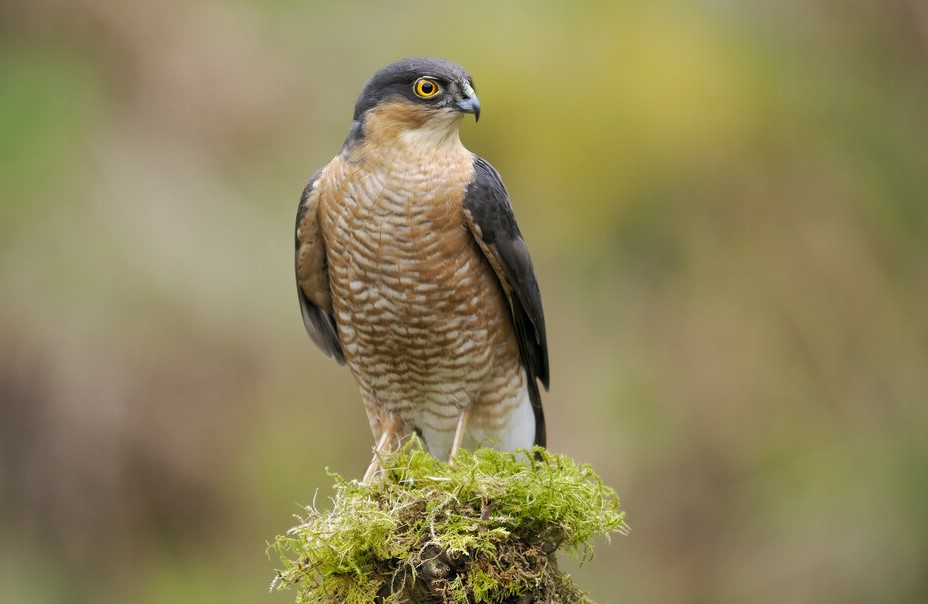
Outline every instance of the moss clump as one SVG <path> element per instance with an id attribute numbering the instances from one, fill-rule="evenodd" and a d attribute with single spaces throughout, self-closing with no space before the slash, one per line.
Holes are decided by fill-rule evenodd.
<path id="1" fill-rule="evenodd" d="M 296 587 L 298 603 L 398 604 L 409 603 L 590 602 L 567 575 L 558 571 L 554 554 L 562 548 L 587 560 L 592 556 L 592 538 L 627 530 L 616 493 L 604 484 L 590 467 L 536 447 L 531 463 L 526 453 L 511 454 L 485 449 L 457 454 L 452 465 L 437 460 L 412 443 L 382 459 L 383 475 L 367 485 L 333 476 L 337 483 L 331 511 L 308 507 L 304 518 L 269 548 L 280 554 L 284 567 L 277 575 L 271 588 Z"/>

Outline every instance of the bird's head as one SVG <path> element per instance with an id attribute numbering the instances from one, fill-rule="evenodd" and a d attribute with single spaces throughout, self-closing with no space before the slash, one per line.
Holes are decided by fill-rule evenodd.
<path id="1" fill-rule="evenodd" d="M 415 57 L 394 62 L 381 69 L 367 82 L 357 100 L 352 131 L 348 142 L 367 136 L 370 130 L 377 130 L 379 136 L 392 136 L 411 135 L 417 131 L 449 136 L 456 134 L 463 114 L 472 114 L 479 120 L 480 105 L 474 89 L 472 78 L 463 67 L 446 60 L 428 57 Z"/>

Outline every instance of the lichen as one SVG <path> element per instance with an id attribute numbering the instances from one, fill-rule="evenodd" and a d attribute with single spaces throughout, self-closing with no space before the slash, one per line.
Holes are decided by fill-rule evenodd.
<path id="1" fill-rule="evenodd" d="M 272 588 L 295 588 L 298 603 L 396 604 L 407 603 L 591 602 L 557 566 L 556 555 L 561 549 L 588 561 L 593 555 L 593 538 L 627 530 L 616 493 L 602 482 L 590 467 L 536 447 L 532 452 L 504 453 L 484 448 L 472 452 L 462 451 L 449 464 L 433 458 L 414 442 L 382 458 L 383 473 L 369 485 L 335 476 L 335 495 L 328 511 L 310 505 L 294 527 L 268 547 L 280 556 L 283 566 L 272 583 Z"/>

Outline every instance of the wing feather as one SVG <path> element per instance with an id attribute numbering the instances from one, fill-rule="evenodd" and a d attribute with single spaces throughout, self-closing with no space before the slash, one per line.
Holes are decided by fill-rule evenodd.
<path id="1" fill-rule="evenodd" d="M 326 355 L 334 358 L 340 364 L 344 364 L 345 360 L 337 333 L 337 329 L 330 293 L 324 241 L 318 219 L 318 209 L 319 193 L 317 184 L 322 172 L 320 169 L 310 180 L 302 193 L 296 220 L 295 251 L 295 264 L 298 295 L 305 327 L 310 338 Z"/>
<path id="2" fill-rule="evenodd" d="M 474 156 L 474 179 L 468 186 L 463 205 L 467 225 L 497 277 L 508 302 L 522 358 L 529 380 L 529 391 L 536 419 L 536 444 L 545 445 L 545 431 L 544 418 L 536 378 L 548 389 L 549 383 L 549 371 L 545 324 L 539 288 L 529 253 L 515 219 L 506 189 L 495 169 L 483 159 Z"/>

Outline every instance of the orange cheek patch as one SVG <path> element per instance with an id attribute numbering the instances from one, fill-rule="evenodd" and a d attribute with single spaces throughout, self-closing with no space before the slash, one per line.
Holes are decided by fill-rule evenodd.
<path id="1" fill-rule="evenodd" d="M 432 109 L 423 105 L 417 105 L 407 101 L 393 101 L 381 105 L 369 111 L 365 119 L 365 130 L 367 134 L 376 136 L 379 134 L 386 138 L 398 135 L 400 131 L 412 128 L 419 128 L 425 125 L 434 114 Z"/>

